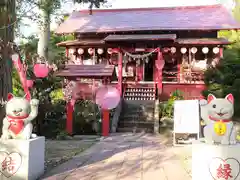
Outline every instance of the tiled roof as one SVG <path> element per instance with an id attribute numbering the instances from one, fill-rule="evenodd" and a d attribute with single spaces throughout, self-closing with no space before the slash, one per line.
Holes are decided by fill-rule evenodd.
<path id="1" fill-rule="evenodd" d="M 75 39 L 77 40 L 70 40 L 61 42 L 56 44 L 58 46 L 67 46 L 80 45 L 85 46 L 92 45 L 97 45 L 106 43 L 102 40 L 96 39 L 87 39 L 81 40 Z"/>
<path id="2" fill-rule="evenodd" d="M 108 65 L 98 64 L 96 65 L 67 65 L 55 73 L 55 76 L 64 77 L 73 77 L 90 78 L 94 78 L 96 79 L 104 77 L 111 77 L 113 74 L 114 69 L 114 65 Z"/>
<path id="3" fill-rule="evenodd" d="M 62 34 L 67 33 L 72 33 L 76 32 L 83 33 L 115 32 L 126 31 L 157 30 L 210 30 L 233 29 L 239 29 L 240 25 L 234 20 L 231 14 L 224 6 L 220 5 L 210 5 L 206 6 L 199 6 L 181 7 L 159 8 L 150 8 L 128 9 L 113 9 L 97 10 L 93 10 L 93 14 L 91 16 L 86 10 L 82 11 L 76 11 L 71 14 L 70 17 L 57 28 L 56 33 Z"/>
<path id="4" fill-rule="evenodd" d="M 210 44 L 221 45 L 219 44 L 224 45 L 230 44 L 232 43 L 227 40 L 228 39 L 222 38 L 197 38 L 191 39 L 185 38 L 187 39 L 183 38 L 178 38 L 180 39 L 176 39 L 176 42 L 179 44 L 202 44 L 206 45 Z"/>
<path id="5" fill-rule="evenodd" d="M 105 38 L 104 41 L 108 42 L 113 41 L 124 41 L 128 40 L 132 41 L 137 40 L 175 40 L 176 38 L 176 34 L 153 34 L 155 35 L 148 34 L 134 35 L 136 34 L 132 35 L 110 35 Z"/>

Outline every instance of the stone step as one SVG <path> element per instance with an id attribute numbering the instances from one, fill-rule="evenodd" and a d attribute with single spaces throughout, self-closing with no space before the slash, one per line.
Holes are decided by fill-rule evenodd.
<path id="1" fill-rule="evenodd" d="M 122 105 L 133 108 L 136 107 L 140 107 L 144 106 L 147 107 L 151 106 L 154 107 L 154 105 L 155 101 L 149 101 L 145 100 L 147 101 L 137 100 L 132 101 L 130 100 L 124 100 L 124 104 Z"/>
<path id="2" fill-rule="evenodd" d="M 127 107 L 123 107 L 123 112 L 126 113 L 133 113 L 146 112 L 150 112 L 154 111 L 154 107 L 149 107 L 135 108 Z"/>
<path id="3" fill-rule="evenodd" d="M 133 115 L 125 115 L 120 117 L 120 121 L 124 121 L 135 120 L 139 121 L 140 120 L 145 120 L 143 121 L 148 120 L 155 118 L 154 117 L 153 113 L 152 115 L 144 115 L 146 116 L 142 115 L 135 115 L 131 114 Z"/>
<path id="4" fill-rule="evenodd" d="M 120 128 L 129 127 L 145 128 L 152 128 L 154 125 L 154 121 L 152 120 L 148 120 L 150 121 L 123 121 L 119 122 L 119 126 Z"/>
<path id="5" fill-rule="evenodd" d="M 123 128 L 119 128 L 118 127 L 117 132 L 128 132 L 139 133 L 143 132 L 148 133 L 153 133 L 154 132 L 154 128 L 135 128 L 129 127 L 125 127 Z"/>

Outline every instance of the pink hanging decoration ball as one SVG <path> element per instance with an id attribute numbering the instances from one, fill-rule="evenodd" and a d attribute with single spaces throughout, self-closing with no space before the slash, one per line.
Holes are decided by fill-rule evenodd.
<path id="1" fill-rule="evenodd" d="M 26 83 L 28 88 L 32 88 L 34 83 L 34 81 L 32 80 L 27 80 Z"/>
<path id="2" fill-rule="evenodd" d="M 44 78 L 48 76 L 49 70 L 48 66 L 45 64 L 35 64 L 33 68 L 34 74 L 36 77 L 40 78 Z"/>

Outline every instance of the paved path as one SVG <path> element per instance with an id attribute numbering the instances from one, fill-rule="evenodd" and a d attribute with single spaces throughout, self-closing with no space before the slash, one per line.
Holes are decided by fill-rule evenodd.
<path id="1" fill-rule="evenodd" d="M 131 135 L 133 134 L 119 134 L 109 137 L 99 142 L 83 153 L 73 158 L 73 159 L 54 169 L 43 178 L 45 180 L 191 180 L 190 176 L 186 172 L 180 159 L 176 154 L 176 148 L 165 146 L 162 138 L 151 135 L 141 134 Z"/>

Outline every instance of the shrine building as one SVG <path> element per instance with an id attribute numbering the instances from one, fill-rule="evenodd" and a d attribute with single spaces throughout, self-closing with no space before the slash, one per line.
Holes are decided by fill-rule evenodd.
<path id="1" fill-rule="evenodd" d="M 83 98 L 87 99 L 93 97 L 94 90 L 103 84 L 107 84 L 117 87 L 126 106 L 129 103 L 148 103 L 153 105 L 152 114 L 154 115 L 146 122 L 139 120 L 137 124 L 151 129 L 156 123 L 154 116 L 156 105 L 154 105 L 157 100 L 159 102 L 167 100 L 172 92 L 178 89 L 183 92 L 185 99 L 197 99 L 201 98 L 201 93 L 205 86 L 203 80 L 204 71 L 209 68 L 214 68 L 223 56 L 223 48 L 231 43 L 226 39 L 218 37 L 218 30 L 236 30 L 240 28 L 240 24 L 235 21 L 230 11 L 221 5 L 209 5 L 205 6 L 173 7 L 147 8 L 123 9 L 100 9 L 75 11 L 57 28 L 56 33 L 60 35 L 74 34 L 75 40 L 61 42 L 57 45 L 65 48 L 68 61 L 56 74 L 57 76 L 64 77 L 69 87 L 72 82 L 74 87 L 72 91 L 67 90 L 69 95 L 69 102 L 73 99 Z M 125 120 L 120 118 L 117 129 L 121 132 L 121 127 L 131 129 L 134 125 L 131 119 L 129 124 Z M 68 132 L 71 132 L 71 114 L 68 117 Z M 135 125 L 137 121 L 135 117 Z"/>

